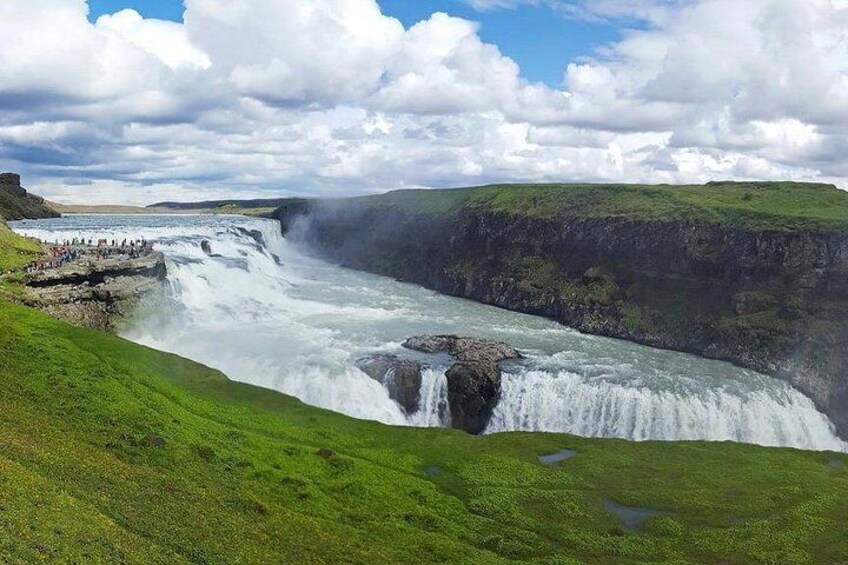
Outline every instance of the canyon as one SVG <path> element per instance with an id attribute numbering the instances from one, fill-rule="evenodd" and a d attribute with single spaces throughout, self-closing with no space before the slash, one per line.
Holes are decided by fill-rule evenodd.
<path id="1" fill-rule="evenodd" d="M 809 396 L 835 422 L 842 437 L 848 437 L 848 233 L 848 194 L 831 186 L 794 183 L 715 183 L 699 187 L 644 187 L 633 185 L 555 185 L 499 186 L 439 191 L 400 191 L 379 196 L 336 200 L 291 199 L 274 213 L 288 237 L 300 242 L 317 255 L 346 266 L 396 278 L 441 292 L 516 311 L 548 317 L 581 331 L 732 362 L 785 380 Z"/>

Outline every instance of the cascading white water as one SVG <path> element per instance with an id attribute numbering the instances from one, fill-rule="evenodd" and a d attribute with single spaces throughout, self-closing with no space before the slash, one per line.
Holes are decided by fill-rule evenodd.
<path id="1" fill-rule="evenodd" d="M 486 433 L 519 430 L 556 431 L 591 437 L 616 437 L 638 440 L 672 440 L 676 439 L 748 442 L 772 446 L 816 446 L 823 449 L 842 450 L 845 445 L 834 436 L 826 417 L 816 410 L 812 402 L 787 386 L 782 390 L 756 390 L 741 394 L 733 394 L 719 388 L 686 395 L 668 391 L 657 391 L 644 387 L 630 387 L 602 380 L 592 381 L 567 371 L 554 374 L 536 371 L 505 375 L 502 385 L 502 398 L 487 428 Z"/>
<path id="2" fill-rule="evenodd" d="M 400 344 L 408 336 L 429 333 L 453 333 L 508 341 L 528 353 L 525 360 L 507 365 L 500 402 L 486 431 L 541 430 L 635 439 L 688 439 L 727 440 L 813 449 L 845 450 L 829 422 L 806 397 L 782 382 L 726 364 L 608 339 L 583 335 L 543 319 L 504 311 L 364 273 L 348 270 L 305 256 L 281 236 L 277 222 L 228 216 L 82 216 L 12 224 L 17 232 L 49 241 L 74 238 L 147 239 L 167 255 L 168 287 L 165 298 L 157 297 L 144 307 L 124 336 L 139 343 L 179 354 L 219 369 L 231 378 L 293 395 L 308 403 L 362 418 L 403 425 L 442 426 L 450 424 L 444 362 L 423 371 L 418 412 L 406 416 L 384 387 L 355 367 L 356 359 L 372 353 L 404 354 Z M 211 245 L 211 256 L 200 247 L 204 239 Z"/>
<path id="3" fill-rule="evenodd" d="M 433 369 L 425 369 L 422 373 L 422 383 L 418 408 L 418 412 L 410 416 L 410 423 L 416 426 L 427 427 L 450 426 L 448 399 L 447 382 L 444 369 L 439 370 Z"/>

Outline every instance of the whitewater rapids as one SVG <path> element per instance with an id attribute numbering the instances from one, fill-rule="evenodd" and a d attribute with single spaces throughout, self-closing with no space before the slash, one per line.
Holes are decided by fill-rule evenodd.
<path id="1" fill-rule="evenodd" d="M 124 333 L 125 338 L 154 348 L 178 354 L 219 369 L 235 380 L 277 390 L 312 404 L 360 418 L 400 425 L 441 426 L 448 424 L 447 389 L 444 366 L 424 370 L 419 410 L 407 417 L 383 387 L 353 366 L 356 359 L 371 353 L 402 353 L 400 343 L 407 337 L 419 334 L 452 333 L 507 341 L 526 353 L 526 359 L 505 365 L 501 399 L 485 432 L 519 430 L 564 432 L 593 437 L 617 437 L 635 440 L 724 440 L 818 450 L 845 451 L 848 446 L 836 436 L 831 422 L 802 394 L 784 382 L 721 362 L 578 333 L 549 321 L 430 292 L 416 286 L 342 268 L 307 256 L 283 237 L 275 221 L 232 216 L 107 216 L 75 215 L 57 219 L 11 223 L 16 232 L 48 241 L 71 239 L 148 239 L 167 257 L 168 279 L 164 296 L 150 298 Z M 211 256 L 201 248 L 203 241 L 210 242 Z"/>

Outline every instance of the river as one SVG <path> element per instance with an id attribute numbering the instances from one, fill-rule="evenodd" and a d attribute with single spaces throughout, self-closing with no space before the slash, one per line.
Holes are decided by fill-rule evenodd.
<path id="1" fill-rule="evenodd" d="M 809 399 L 784 382 L 722 362 L 579 333 L 551 321 L 438 294 L 419 287 L 333 265 L 307 255 L 283 237 L 275 221 L 235 216 L 73 215 L 58 219 L 9 223 L 16 232 L 44 240 L 146 238 L 165 254 L 169 272 L 164 295 L 150 298 L 130 323 L 122 337 L 161 350 L 176 353 L 223 371 L 231 379 L 277 390 L 311 404 L 358 417 L 396 425 L 439 426 L 447 423 L 445 366 L 425 370 L 418 412 L 407 417 L 382 386 L 354 367 L 355 360 L 370 353 L 400 353 L 403 339 L 416 334 L 452 333 L 507 341 L 521 350 L 527 358 L 505 365 L 501 398 L 486 433 L 514 430 L 566 432 L 591 437 L 617 437 L 635 440 L 723 440 L 821 450 L 846 450 L 827 417 L 818 411 Z M 211 256 L 200 247 L 204 239 L 210 243 Z"/>

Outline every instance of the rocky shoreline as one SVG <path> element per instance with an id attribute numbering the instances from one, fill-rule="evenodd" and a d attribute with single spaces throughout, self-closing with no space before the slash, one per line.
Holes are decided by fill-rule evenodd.
<path id="1" fill-rule="evenodd" d="M 57 268 L 27 274 L 23 280 L 27 292 L 21 299 L 24 304 L 40 309 L 59 319 L 82 327 L 112 332 L 119 331 L 122 320 L 131 314 L 143 295 L 159 290 L 166 277 L 166 266 L 163 254 L 155 251 L 140 257 L 115 257 L 103 259 L 86 258 L 65 264 Z"/>

